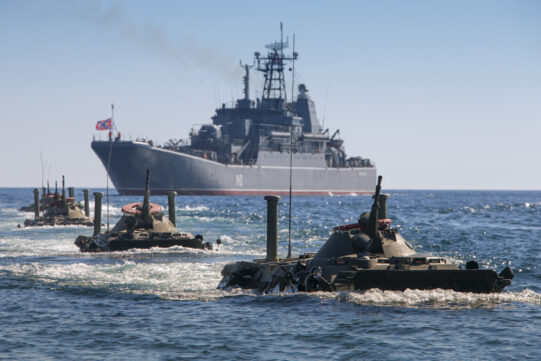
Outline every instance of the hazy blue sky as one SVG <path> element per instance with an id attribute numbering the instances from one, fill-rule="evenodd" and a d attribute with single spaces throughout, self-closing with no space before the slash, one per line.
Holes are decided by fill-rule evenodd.
<path id="1" fill-rule="evenodd" d="M 209 122 L 216 106 L 242 96 L 240 60 L 251 63 L 254 51 L 264 51 L 264 45 L 279 38 L 279 23 L 283 20 L 285 35 L 296 34 L 296 48 L 299 53 L 296 82 L 305 82 L 326 128 L 340 129 L 348 154 L 372 158 L 385 178 L 385 188 L 464 189 L 541 189 L 541 1 L 172 1 L 24 1 L 0 0 L 0 118 L 2 133 L 0 144 L 0 186 L 33 186 L 41 184 L 40 150 L 46 163 L 51 181 L 65 174 L 71 186 L 105 186 L 105 170 L 90 147 L 96 121 L 109 117 L 111 101 L 115 103 L 116 125 L 124 135 L 145 136 L 159 142 L 172 138 L 186 138 L 192 125 Z M 252 96 L 260 94 L 261 79 L 252 79 Z"/>

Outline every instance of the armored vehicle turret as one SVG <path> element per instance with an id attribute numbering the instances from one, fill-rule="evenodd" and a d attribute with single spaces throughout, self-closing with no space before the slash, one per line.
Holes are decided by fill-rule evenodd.
<path id="1" fill-rule="evenodd" d="M 387 218 L 386 203 L 387 195 L 380 195 L 382 176 L 379 176 L 371 212 L 362 213 L 357 223 L 336 227 L 330 237 L 316 254 L 304 254 L 297 258 L 254 260 L 254 262 L 240 262 L 226 265 L 222 271 L 223 278 L 218 288 L 225 289 L 235 287 L 254 289 L 264 292 L 289 290 L 298 291 L 349 291 L 376 288 L 384 290 L 425 289 L 450 289 L 461 292 L 489 293 L 501 291 L 512 282 L 513 272 L 508 266 L 498 275 L 494 270 L 480 269 L 476 261 L 468 261 L 464 270 L 448 258 L 426 254 L 419 254 L 399 233 L 397 229 L 391 227 L 391 220 Z"/>
<path id="2" fill-rule="evenodd" d="M 143 202 L 138 202 L 127 204 L 122 207 L 123 216 L 111 230 L 101 233 L 101 213 L 102 193 L 94 193 L 95 201 L 94 233 L 91 237 L 83 236 L 77 237 L 75 244 L 84 252 L 95 252 L 122 251 L 135 248 L 143 248 L 179 246 L 202 249 L 213 249 L 214 245 L 209 242 L 203 242 L 203 237 L 199 235 L 194 236 L 187 232 L 179 232 L 176 227 L 175 206 L 175 192 L 168 193 L 168 218 L 164 214 L 163 209 L 159 204 L 150 203 L 149 196 L 150 173 L 147 169 L 145 196 Z M 217 245 L 222 244 L 218 238 Z"/>
<path id="3" fill-rule="evenodd" d="M 53 193 L 43 190 L 41 199 L 37 188 L 33 190 L 34 196 L 34 203 L 32 211 L 34 211 L 34 219 L 26 219 L 24 223 L 25 228 L 26 227 L 65 225 L 71 225 L 92 226 L 93 222 L 89 219 L 87 190 L 85 190 L 85 203 L 84 207 L 75 201 L 73 187 L 68 188 L 69 193 L 69 197 L 66 197 L 65 188 L 65 181 L 63 175 L 62 180 L 62 194 L 58 194 L 58 186 Z"/>

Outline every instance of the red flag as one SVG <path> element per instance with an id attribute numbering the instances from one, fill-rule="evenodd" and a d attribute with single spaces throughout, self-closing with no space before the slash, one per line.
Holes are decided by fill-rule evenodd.
<path id="1" fill-rule="evenodd" d="M 100 131 L 103 130 L 108 130 L 112 129 L 112 118 L 110 118 L 105 120 L 99 121 L 96 124 L 96 130 Z"/>

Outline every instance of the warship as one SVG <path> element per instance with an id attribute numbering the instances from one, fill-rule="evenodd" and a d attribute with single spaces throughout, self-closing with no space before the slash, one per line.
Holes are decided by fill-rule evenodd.
<path id="1" fill-rule="evenodd" d="M 69 193 L 69 197 L 66 197 L 65 188 L 65 180 L 63 175 L 62 180 L 62 194 L 59 194 L 57 185 L 55 188 L 55 192 L 51 193 L 48 188 L 47 192 L 43 191 L 41 199 L 37 188 L 33 190 L 34 196 L 34 203 L 33 207 L 34 215 L 34 219 L 26 219 L 24 223 L 24 227 L 37 227 L 44 226 L 67 225 L 92 226 L 93 224 L 89 217 L 88 190 L 84 189 L 85 200 L 84 207 L 75 201 L 73 186 L 68 188 Z M 28 209 L 24 206 L 24 210 Z"/>
<path id="2" fill-rule="evenodd" d="M 322 128 L 318 119 L 314 102 L 310 97 L 306 85 L 299 84 L 296 100 L 293 93 L 295 61 L 299 58 L 293 44 L 293 51 L 289 56 L 283 52 L 289 47 L 289 40 L 283 41 L 283 32 L 280 39 L 266 46 L 267 54 L 255 52 L 253 65 L 240 65 L 244 68 L 243 86 L 243 97 L 228 107 L 225 103 L 216 110 L 211 123 L 201 125 L 197 130 L 192 129 L 188 140 L 171 139 L 164 144 L 159 145 L 150 140 L 140 138 L 134 141 L 122 139 L 119 132 L 114 134 L 110 131 L 108 139 L 93 138 L 91 146 L 105 167 L 118 193 L 125 195 L 140 195 L 144 193 L 144 170 L 149 168 L 153 175 L 152 194 L 165 194 L 171 191 L 187 195 L 243 195 L 288 194 L 291 178 L 294 184 L 292 191 L 293 195 L 346 195 L 371 194 L 376 182 L 376 168 L 370 160 L 358 156 L 348 157 L 338 130 L 333 132 Z M 254 99 L 250 98 L 250 69 L 254 69 L 263 74 L 264 83 L 261 97 Z M 290 98 L 286 93 L 285 70 L 292 70 Z"/>
<path id="3" fill-rule="evenodd" d="M 101 231 L 101 208 L 103 192 L 94 192 L 95 202 L 94 231 L 92 236 L 78 236 L 75 242 L 82 252 L 99 252 L 122 251 L 136 248 L 141 249 L 156 247 L 164 247 L 180 246 L 201 249 L 215 249 L 214 245 L 209 242 L 203 242 L 203 236 L 199 235 L 194 236 L 187 232 L 179 232 L 176 227 L 175 206 L 175 192 L 168 192 L 168 219 L 164 214 L 163 209 L 160 205 L 150 202 L 150 173 L 147 169 L 145 188 L 145 194 L 143 202 L 128 203 L 122 207 L 123 216 L 113 228 L 103 233 Z M 221 239 L 216 241 L 218 247 L 221 243 Z"/>
<path id="4" fill-rule="evenodd" d="M 391 221 L 387 216 L 386 195 L 381 195 L 381 176 L 379 176 L 371 212 L 362 213 L 357 223 L 335 227 L 331 236 L 317 253 L 307 253 L 294 258 L 277 259 L 277 237 L 276 210 L 279 196 L 268 196 L 267 257 L 251 262 L 244 261 L 227 264 L 222 271 L 223 278 L 218 287 L 222 289 L 240 288 L 256 290 L 262 292 L 277 292 L 350 291 L 377 288 L 382 290 L 431 289 L 448 289 L 460 292 L 485 293 L 500 292 L 510 284 L 514 274 L 508 266 L 499 274 L 489 269 L 480 269 L 476 261 L 467 262 L 464 269 L 447 258 L 428 254 L 418 254 L 411 245 L 399 234 L 398 229 L 391 227 Z"/>

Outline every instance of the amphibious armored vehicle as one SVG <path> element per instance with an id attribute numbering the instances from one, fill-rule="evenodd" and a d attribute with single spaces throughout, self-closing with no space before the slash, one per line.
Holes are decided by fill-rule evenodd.
<path id="1" fill-rule="evenodd" d="M 386 203 L 387 195 L 380 195 L 382 178 L 380 175 L 371 212 L 364 212 L 357 223 L 336 227 L 328 240 L 316 254 L 305 254 L 295 258 L 277 259 L 276 246 L 267 247 L 267 259 L 250 262 L 240 262 L 226 265 L 222 271 L 223 279 L 218 287 L 223 289 L 238 287 L 258 290 L 263 292 L 291 290 L 295 291 L 347 291 L 377 288 L 384 290 L 427 289 L 450 289 L 461 292 L 488 293 L 501 291 L 512 282 L 513 272 L 508 266 L 498 275 L 494 270 L 480 269 L 476 261 L 467 261 L 465 269 L 445 257 L 416 253 L 412 246 L 400 235 L 397 229 L 391 228 L 391 220 L 387 218 Z M 275 245 L 275 240 L 269 243 Z"/>
<path id="2" fill-rule="evenodd" d="M 95 252 L 122 251 L 135 248 L 143 248 L 179 246 L 202 249 L 213 249 L 214 245 L 209 242 L 203 242 L 203 237 L 199 235 L 194 236 L 187 232 L 179 232 L 176 227 L 175 206 L 175 192 L 168 193 L 169 218 L 165 217 L 162 206 L 149 202 L 150 193 L 149 189 L 150 173 L 147 169 L 145 196 L 143 202 L 130 203 L 122 207 L 123 216 L 111 230 L 101 234 L 101 213 L 102 193 L 94 193 L 95 203 L 94 233 L 91 237 L 79 236 L 75 242 L 82 252 Z M 217 245 L 222 244 L 218 238 Z"/>
<path id="3" fill-rule="evenodd" d="M 23 226 L 28 227 L 51 226 L 58 225 L 71 225 L 92 226 L 93 224 L 89 217 L 88 198 L 88 191 L 84 189 L 85 195 L 84 213 L 83 206 L 75 202 L 73 186 L 69 188 L 69 197 L 66 197 L 64 175 L 62 178 L 62 194 L 60 195 L 56 186 L 55 194 L 43 192 L 41 201 L 38 188 L 34 189 L 34 203 L 33 207 L 34 215 L 34 219 L 26 219 Z"/>

